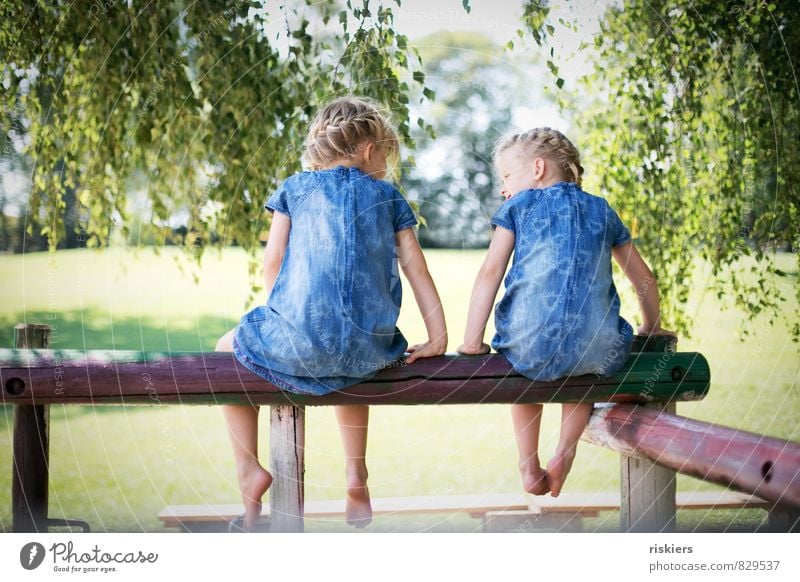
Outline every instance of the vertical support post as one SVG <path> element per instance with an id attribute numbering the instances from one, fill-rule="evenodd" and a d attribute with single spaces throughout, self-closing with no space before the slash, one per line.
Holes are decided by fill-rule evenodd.
<path id="1" fill-rule="evenodd" d="M 775 505 L 768 510 L 768 520 L 767 531 L 782 533 L 796 533 L 800 532 L 800 511 L 796 508 L 787 507 Z"/>
<path id="2" fill-rule="evenodd" d="M 621 505 L 620 510 L 621 530 L 629 532 L 675 532 L 676 512 L 676 471 L 658 465 L 652 460 L 621 454 Z M 676 409 L 675 402 L 653 402 L 643 405 L 675 414 Z"/>
<path id="3" fill-rule="evenodd" d="M 12 532 L 47 532 L 49 463 L 49 407 L 44 405 L 16 405 L 14 413 L 12 472 Z M 19 324 L 15 326 L 15 349 L 50 348 L 51 330 L 49 325 Z"/>
<path id="4" fill-rule="evenodd" d="M 271 406 L 270 433 L 270 462 L 274 481 L 270 489 L 270 510 L 271 532 L 302 532 L 304 528 L 304 458 L 305 418 L 304 407 L 288 405 Z"/>

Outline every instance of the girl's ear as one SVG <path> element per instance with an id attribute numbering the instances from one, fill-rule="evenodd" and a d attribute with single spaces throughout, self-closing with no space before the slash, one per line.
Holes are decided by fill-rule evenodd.
<path id="1" fill-rule="evenodd" d="M 537 157 L 533 162 L 533 178 L 537 180 L 541 180 L 545 172 L 545 161 L 542 157 Z"/>
<path id="2" fill-rule="evenodd" d="M 369 162 L 374 152 L 375 145 L 373 141 L 362 145 L 362 156 L 365 161 Z"/>

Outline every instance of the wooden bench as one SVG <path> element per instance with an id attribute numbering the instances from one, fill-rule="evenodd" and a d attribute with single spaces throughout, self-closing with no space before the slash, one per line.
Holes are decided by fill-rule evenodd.
<path id="1" fill-rule="evenodd" d="M 461 512 L 467 513 L 472 517 L 482 517 L 489 511 L 530 509 L 530 501 L 525 494 L 482 494 L 477 495 L 426 496 L 408 497 L 375 498 L 371 499 L 374 516 L 391 516 L 415 514 L 451 514 Z M 243 504 L 229 504 L 207 505 L 178 505 L 165 507 L 158 516 L 165 527 L 181 529 L 185 531 L 225 531 L 228 521 L 243 513 Z M 327 519 L 343 517 L 345 513 L 345 500 L 326 500 L 324 501 L 306 501 L 304 505 L 304 517 L 310 519 Z M 270 509 L 265 506 L 261 514 L 268 518 Z"/>
<path id="2" fill-rule="evenodd" d="M 12 518 L 14 531 L 47 531 L 48 404 L 258 404 L 271 406 L 270 466 L 276 478 L 270 490 L 271 531 L 302 531 L 304 511 L 304 406 L 341 404 L 412 405 L 573 402 L 639 403 L 643 405 L 619 404 L 594 412 L 584 438 L 622 452 L 621 527 L 626 530 L 670 528 L 675 516 L 674 471 L 686 471 L 679 458 L 691 455 L 676 434 L 686 424 L 688 438 L 705 442 L 709 426 L 663 412 L 666 402 L 703 399 L 709 389 L 710 375 L 707 361 L 700 353 L 677 353 L 666 338 L 637 338 L 633 354 L 624 367 L 612 377 L 578 376 L 552 382 L 533 382 L 515 373 L 503 357 L 496 355 L 472 356 L 449 355 L 384 369 L 371 379 L 346 390 L 321 397 L 289 395 L 246 369 L 229 353 L 148 353 L 124 351 L 49 350 L 49 326 L 19 325 L 15 328 L 16 350 L 0 350 L 0 380 L 4 403 L 15 405 L 14 472 L 12 483 Z M 743 467 L 706 462 L 713 470 L 697 476 L 749 492 L 774 502 L 800 508 L 800 485 L 790 468 L 800 466 L 800 445 L 757 435 L 759 442 L 746 441 L 737 451 L 750 450 Z M 658 440 L 666 435 L 674 441 L 665 447 Z M 727 432 L 713 443 L 719 447 L 728 437 Z M 680 451 L 671 456 L 673 445 Z"/>
<path id="3" fill-rule="evenodd" d="M 471 517 L 483 520 L 483 531 L 537 530 L 554 528 L 566 531 L 580 531 L 582 517 L 596 517 L 602 511 L 619 511 L 621 498 L 617 491 L 596 493 L 563 493 L 558 497 L 511 494 L 462 495 L 372 498 L 373 515 L 381 516 L 421 515 L 467 513 Z M 243 504 L 203 504 L 198 505 L 172 505 L 165 508 L 157 515 L 165 527 L 180 529 L 187 532 L 224 532 L 230 520 L 243 513 Z M 676 496 L 676 510 L 702 509 L 771 509 L 772 503 L 744 493 L 725 491 L 721 492 L 679 492 Z M 307 520 L 341 518 L 345 512 L 345 500 L 328 500 L 324 501 L 305 501 L 304 516 Z M 261 515 L 269 517 L 269 509 L 265 507 Z"/>

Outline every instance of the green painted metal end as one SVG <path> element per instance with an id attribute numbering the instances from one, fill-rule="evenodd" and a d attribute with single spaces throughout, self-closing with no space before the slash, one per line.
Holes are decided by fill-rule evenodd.
<path id="1" fill-rule="evenodd" d="M 659 354 L 650 352 L 633 353 L 627 363 L 613 378 L 629 389 L 634 386 L 640 387 L 640 398 L 647 401 L 658 401 L 678 399 L 683 400 L 699 400 L 705 397 L 710 387 L 710 367 L 708 361 L 702 354 L 695 352 L 676 353 L 667 351 Z"/>

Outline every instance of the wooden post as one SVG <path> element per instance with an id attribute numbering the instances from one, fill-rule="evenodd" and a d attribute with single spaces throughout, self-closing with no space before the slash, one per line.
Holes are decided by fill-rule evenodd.
<path id="1" fill-rule="evenodd" d="M 45 405 L 15 405 L 14 415 L 12 475 L 12 532 L 47 532 L 48 500 L 49 427 L 49 407 Z M 15 326 L 15 348 L 50 348 L 51 330 L 49 325 L 19 324 Z M 4 386 L 3 390 L 10 390 L 9 386 Z"/>
<path id="2" fill-rule="evenodd" d="M 768 521 L 767 530 L 772 532 L 787 533 L 796 533 L 800 532 L 800 509 L 789 507 L 776 505 L 768 510 Z"/>
<path id="3" fill-rule="evenodd" d="M 675 532 L 676 510 L 676 471 L 658 465 L 649 459 L 621 454 L 621 490 L 620 523 L 622 531 L 635 532 Z M 675 403 L 654 402 L 643 405 L 674 414 L 676 409 Z"/>
<path id="4" fill-rule="evenodd" d="M 271 532 L 302 532 L 304 528 L 304 461 L 305 415 L 303 406 L 280 405 L 271 407 L 270 438 L 270 448 L 271 470 L 274 480 L 269 492 L 270 498 L 270 510 Z"/>

